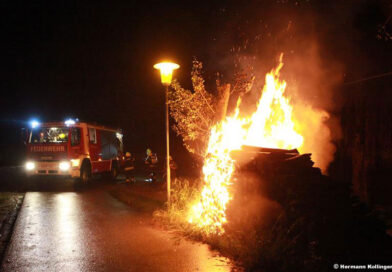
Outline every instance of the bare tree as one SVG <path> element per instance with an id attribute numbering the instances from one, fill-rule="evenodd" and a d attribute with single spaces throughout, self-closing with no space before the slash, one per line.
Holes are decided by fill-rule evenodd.
<path id="1" fill-rule="evenodd" d="M 173 128 L 176 133 L 182 137 L 185 146 L 189 152 L 203 158 L 210 129 L 214 121 L 215 111 L 214 109 L 215 99 L 212 94 L 205 90 L 204 80 L 201 75 L 202 63 L 194 59 L 191 74 L 192 85 L 193 87 L 193 92 L 182 88 L 177 80 L 174 80 L 169 95 L 169 99 L 170 115 L 175 121 Z"/>
<path id="2" fill-rule="evenodd" d="M 219 80 L 216 81 L 217 87 L 216 96 L 205 89 L 205 82 L 202 76 L 202 70 L 203 66 L 200 61 L 194 59 L 191 74 L 191 78 L 193 90 L 187 90 L 181 87 L 180 83 L 176 80 L 173 81 L 169 94 L 169 99 L 170 115 L 175 121 L 173 128 L 177 135 L 182 137 L 184 145 L 190 153 L 194 154 L 200 161 L 204 158 L 206 149 L 208 142 L 211 127 L 216 123 L 222 120 L 226 117 L 229 99 L 231 95 L 236 94 L 232 97 L 238 97 L 249 91 L 252 86 L 254 77 L 247 81 L 242 77 L 236 78 L 232 90 L 230 84 L 220 84 Z"/>

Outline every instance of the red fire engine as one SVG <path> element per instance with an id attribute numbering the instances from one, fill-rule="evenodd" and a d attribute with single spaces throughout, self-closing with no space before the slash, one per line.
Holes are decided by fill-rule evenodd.
<path id="1" fill-rule="evenodd" d="M 103 173 L 109 173 L 112 178 L 116 178 L 118 171 L 123 151 L 122 135 L 121 130 L 118 130 L 86 123 L 69 120 L 65 122 L 44 123 L 40 124 L 36 122 L 32 123 L 32 129 L 28 132 L 27 149 L 27 161 L 25 167 L 28 176 L 37 175 L 47 175 L 68 176 L 74 178 L 80 178 L 81 181 L 86 182 L 89 180 L 92 174 Z"/>

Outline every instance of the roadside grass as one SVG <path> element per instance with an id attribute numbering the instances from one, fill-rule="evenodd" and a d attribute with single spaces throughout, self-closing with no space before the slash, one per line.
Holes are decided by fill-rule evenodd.
<path id="1" fill-rule="evenodd" d="M 166 203 L 165 209 L 159 209 L 154 212 L 154 220 L 160 223 L 169 228 L 174 228 L 178 230 L 182 231 L 188 234 L 197 234 L 197 232 L 187 221 L 188 214 L 187 214 L 191 207 L 197 200 L 200 194 L 200 190 L 196 187 L 191 185 L 190 181 L 185 178 L 176 178 L 171 185 L 171 201 L 169 205 Z"/>

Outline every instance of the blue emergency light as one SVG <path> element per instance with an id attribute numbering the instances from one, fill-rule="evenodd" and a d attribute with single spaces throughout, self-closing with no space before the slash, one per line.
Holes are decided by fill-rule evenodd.
<path id="1" fill-rule="evenodd" d="M 76 123 L 75 120 L 71 119 L 68 119 L 64 122 L 66 126 L 74 125 Z"/>
<path id="2" fill-rule="evenodd" d="M 30 124 L 33 129 L 39 126 L 40 124 L 37 120 L 33 120 L 29 122 L 31 123 Z"/>

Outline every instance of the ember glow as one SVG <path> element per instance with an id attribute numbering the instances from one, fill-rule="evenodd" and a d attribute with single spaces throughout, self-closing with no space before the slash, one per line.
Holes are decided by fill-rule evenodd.
<path id="1" fill-rule="evenodd" d="M 279 73 L 284 64 L 280 61 L 278 67 L 266 75 L 265 80 L 265 84 L 255 112 L 249 117 L 244 118 L 240 117 L 240 107 L 241 101 L 239 98 L 234 114 L 223 121 L 215 125 L 211 130 L 209 141 L 203 168 L 204 187 L 202 191 L 200 199 L 191 209 L 188 220 L 190 223 L 194 224 L 207 234 L 222 234 L 224 231 L 223 224 L 227 223 L 226 212 L 226 207 L 231 197 L 230 192 L 230 183 L 235 167 L 234 162 L 229 153 L 234 150 L 240 150 L 243 145 L 249 145 L 263 147 L 287 149 L 300 148 L 303 143 L 303 138 L 296 130 L 297 126 L 292 116 L 292 107 L 284 94 L 286 87 L 286 82 L 279 79 Z"/>

